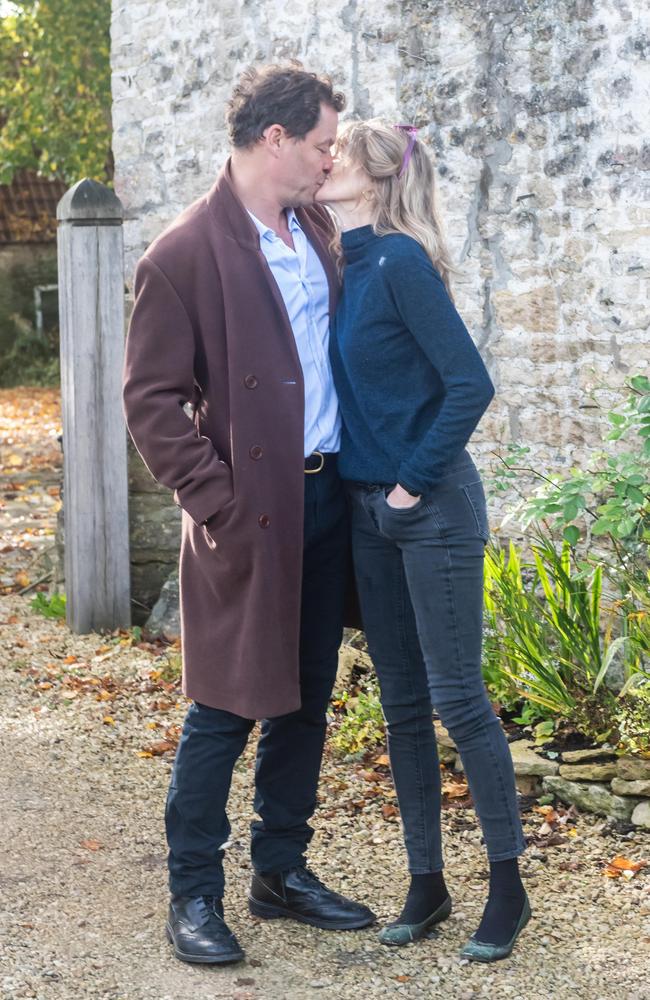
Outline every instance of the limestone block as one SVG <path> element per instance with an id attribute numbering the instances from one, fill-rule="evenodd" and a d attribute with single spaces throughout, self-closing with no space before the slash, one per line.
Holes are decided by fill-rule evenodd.
<path id="1" fill-rule="evenodd" d="M 574 764 L 564 764 L 560 765 L 559 772 L 561 776 L 574 781 L 608 781 L 616 776 L 616 762 L 610 762 L 602 763 L 594 762 L 596 763 Z"/>
<path id="2" fill-rule="evenodd" d="M 456 745 L 446 729 L 440 721 L 436 719 L 434 723 L 436 739 L 439 746 L 443 746 L 457 751 Z"/>
<path id="3" fill-rule="evenodd" d="M 462 769 L 462 764 L 460 768 L 456 766 L 460 760 L 459 756 L 455 750 L 442 744 L 438 743 L 437 749 L 438 753 L 439 761 L 444 764 L 451 767 L 455 770 Z"/>
<path id="4" fill-rule="evenodd" d="M 542 779 L 538 776 L 532 774 L 528 775 L 515 773 L 515 781 L 517 789 L 523 796 L 539 796 L 542 791 Z"/>
<path id="5" fill-rule="evenodd" d="M 631 819 L 635 825 L 644 827 L 650 829 L 650 801 L 645 801 L 638 804 L 633 811 Z"/>
<path id="6" fill-rule="evenodd" d="M 529 332 L 554 332 L 558 325 L 558 307 L 556 291 L 553 285 L 547 284 L 518 295 L 504 290 L 494 292 L 492 298 L 497 323 L 503 328 L 508 329 L 519 325 Z"/>
<path id="7" fill-rule="evenodd" d="M 544 790 L 552 793 L 565 802 L 572 803 L 586 811 L 623 820 L 629 820 L 635 807 L 641 800 L 614 795 L 605 784 L 592 784 L 570 781 L 559 775 L 545 777 L 542 782 Z"/>
<path id="8" fill-rule="evenodd" d="M 518 740 L 509 744 L 516 776 L 536 776 L 540 777 L 557 774 L 559 767 L 557 762 L 543 757 L 535 751 L 533 742 L 526 740 Z"/>
<path id="9" fill-rule="evenodd" d="M 155 635 L 161 635 L 170 642 L 180 637 L 179 581 L 178 572 L 174 571 L 164 584 L 150 615 L 145 624 L 146 628 Z"/>
<path id="10" fill-rule="evenodd" d="M 638 757 L 626 756 L 619 758 L 617 764 L 617 776 L 622 779 L 629 781 L 634 780 L 650 780 L 650 759 L 646 759 Z"/>
<path id="11" fill-rule="evenodd" d="M 575 764 L 595 760 L 610 760 L 616 757 L 614 749 L 605 747 L 589 748 L 562 752 L 562 762 Z"/>
<path id="12" fill-rule="evenodd" d="M 614 777 L 611 782 L 611 787 L 613 792 L 618 795 L 630 795 L 650 798 L 650 779 L 643 779 L 627 781 L 618 777 Z"/>

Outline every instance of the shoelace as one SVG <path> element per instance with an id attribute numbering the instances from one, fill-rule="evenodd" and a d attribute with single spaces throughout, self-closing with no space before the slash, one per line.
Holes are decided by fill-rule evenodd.
<path id="1" fill-rule="evenodd" d="M 291 871 L 296 873 L 300 876 L 302 881 L 310 884 L 315 885 L 319 888 L 326 888 L 321 881 L 312 870 L 305 866 L 298 866 Z"/>
<path id="2" fill-rule="evenodd" d="M 219 897 L 213 896 L 205 896 L 199 897 L 200 901 L 198 905 L 202 916 L 205 916 L 207 920 L 213 915 L 223 922 L 224 918 L 219 905 L 220 902 Z"/>

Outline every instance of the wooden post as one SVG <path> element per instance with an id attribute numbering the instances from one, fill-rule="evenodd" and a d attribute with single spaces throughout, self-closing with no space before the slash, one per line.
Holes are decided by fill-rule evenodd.
<path id="1" fill-rule="evenodd" d="M 130 626 L 130 585 L 126 431 L 121 402 L 121 386 L 124 345 L 124 282 L 122 206 L 114 191 L 95 181 L 85 178 L 69 189 L 57 205 L 62 416 L 63 420 L 65 580 L 68 626 L 76 633 Z"/>

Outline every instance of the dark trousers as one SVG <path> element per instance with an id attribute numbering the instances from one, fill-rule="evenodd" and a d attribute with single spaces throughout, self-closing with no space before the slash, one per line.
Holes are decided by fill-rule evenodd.
<path id="1" fill-rule="evenodd" d="M 395 511 L 386 502 L 387 489 L 348 485 L 352 503 L 352 538 L 357 585 L 368 645 L 380 685 L 382 706 L 387 726 L 389 755 L 402 819 L 410 872 L 417 875 L 443 869 L 440 817 L 441 783 L 432 713 L 435 709 L 458 747 L 482 829 L 490 862 L 516 857 L 526 849 L 518 808 L 513 767 L 506 737 L 488 699 L 481 671 L 484 548 L 489 536 L 485 497 L 478 470 L 465 451 L 448 473 L 428 494 L 410 508 Z"/>
<path id="2" fill-rule="evenodd" d="M 300 680 L 302 705 L 299 711 L 262 721 L 256 759 L 254 808 L 260 819 L 251 824 L 251 855 L 255 871 L 275 874 L 301 864 L 313 831 L 308 822 L 316 807 L 318 779 L 326 730 L 326 712 L 336 675 L 339 647 L 342 639 L 343 609 L 348 553 L 348 521 L 344 492 L 333 459 L 317 474 L 305 475 L 304 548 L 300 645 Z M 226 808 L 234 765 L 243 751 L 256 721 L 193 702 L 187 713 L 172 772 L 165 813 L 170 891 L 179 895 L 224 895 L 223 846 L 229 839 L 230 829 Z"/>

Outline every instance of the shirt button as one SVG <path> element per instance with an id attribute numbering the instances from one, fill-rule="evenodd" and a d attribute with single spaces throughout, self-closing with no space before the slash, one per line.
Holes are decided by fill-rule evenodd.
<path id="1" fill-rule="evenodd" d="M 252 460 L 260 460 L 263 454 L 263 450 L 262 447 L 258 445 L 253 445 L 249 450 L 249 454 Z"/>
<path id="2" fill-rule="evenodd" d="M 261 528 L 268 528 L 270 525 L 270 518 L 267 514 L 263 514 L 258 517 L 258 522 Z"/>
<path id="3" fill-rule="evenodd" d="M 249 373 L 244 379 L 244 383 L 247 389 L 255 389 L 258 385 L 258 380 L 255 375 Z"/>

